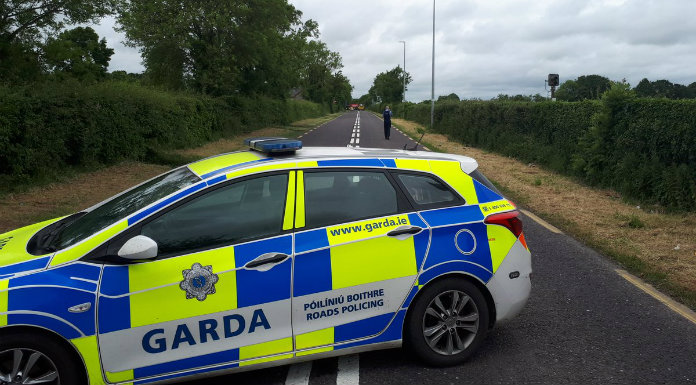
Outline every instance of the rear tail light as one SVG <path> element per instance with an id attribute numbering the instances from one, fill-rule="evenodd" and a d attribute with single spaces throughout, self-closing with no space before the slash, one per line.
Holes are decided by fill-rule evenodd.
<path id="1" fill-rule="evenodd" d="M 523 227 L 522 222 L 519 218 L 519 211 L 513 211 L 496 214 L 491 215 L 486 218 L 484 222 L 486 224 L 491 224 L 504 226 L 508 229 L 518 238 L 522 235 Z"/>

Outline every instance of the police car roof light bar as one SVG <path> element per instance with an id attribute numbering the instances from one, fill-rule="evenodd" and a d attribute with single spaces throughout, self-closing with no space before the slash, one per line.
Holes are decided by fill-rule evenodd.
<path id="1" fill-rule="evenodd" d="M 293 152 L 302 148 L 302 143 L 300 140 L 277 137 L 260 137 L 258 138 L 250 138 L 244 140 L 244 144 L 253 150 L 268 154 L 275 153 L 273 154 Z"/>

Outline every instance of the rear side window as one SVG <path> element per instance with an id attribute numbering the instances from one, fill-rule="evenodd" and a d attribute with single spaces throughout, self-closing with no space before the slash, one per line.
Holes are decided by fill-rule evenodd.
<path id="1" fill-rule="evenodd" d="M 380 172 L 358 171 L 328 171 L 326 172 L 310 172 L 304 174 L 305 200 L 305 214 L 307 227 L 319 227 L 373 217 L 384 216 L 399 213 L 397 192 L 384 173 Z"/>
<path id="2" fill-rule="evenodd" d="M 423 175 L 405 174 L 398 174 L 398 178 L 406 189 L 409 195 L 417 205 L 426 206 L 437 204 L 441 204 L 445 205 L 460 200 L 450 189 L 441 182 L 431 177 Z"/>

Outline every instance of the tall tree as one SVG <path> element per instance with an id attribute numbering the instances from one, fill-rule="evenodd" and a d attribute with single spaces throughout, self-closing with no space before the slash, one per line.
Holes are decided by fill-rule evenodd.
<path id="1" fill-rule="evenodd" d="M 369 93 L 375 103 L 397 103 L 403 101 L 404 83 L 404 76 L 406 80 L 406 85 L 410 84 L 412 80 L 411 76 L 399 66 L 398 66 L 393 69 L 379 74 L 374 79 L 373 84 L 369 91 Z"/>
<path id="2" fill-rule="evenodd" d="M 114 52 L 112 48 L 107 47 L 105 38 L 100 39 L 96 32 L 91 27 L 78 27 L 63 32 L 56 38 L 49 38 L 44 48 L 45 61 L 51 71 L 70 75 L 83 80 L 96 80 L 104 77 L 106 73 L 110 59 Z"/>
<path id="3" fill-rule="evenodd" d="M 586 75 L 578 77 L 576 80 L 569 80 L 561 84 L 556 94 L 557 99 L 567 101 L 578 101 L 588 99 L 599 99 L 603 93 L 607 91 L 611 87 L 612 83 L 608 78 L 598 75 Z"/>
<path id="4" fill-rule="evenodd" d="M 0 40 L 10 43 L 17 40 L 37 43 L 41 37 L 41 33 L 47 30 L 58 30 L 65 25 L 91 22 L 95 22 L 100 18 L 113 12 L 118 0 L 3 0 L 0 4 Z"/>
<path id="5" fill-rule="evenodd" d="M 140 48 L 145 60 L 147 77 L 157 83 L 174 86 L 186 83 L 196 90 L 210 94 L 257 93 L 283 95 L 300 81 L 294 71 L 301 46 L 309 36 L 316 34 L 316 23 L 300 21 L 301 13 L 285 0 L 144 0 L 126 2 L 118 19 L 129 45 Z"/>

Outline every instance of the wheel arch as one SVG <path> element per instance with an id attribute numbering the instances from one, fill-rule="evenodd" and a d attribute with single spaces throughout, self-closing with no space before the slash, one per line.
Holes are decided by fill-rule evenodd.
<path id="1" fill-rule="evenodd" d="M 52 340 L 58 344 L 74 359 L 79 362 L 80 374 L 86 382 L 88 379 L 87 368 L 83 357 L 73 343 L 54 331 L 42 327 L 31 325 L 11 325 L 0 328 L 0 339 L 9 334 L 24 333 L 33 335 Z"/>
<path id="2" fill-rule="evenodd" d="M 495 325 L 496 317 L 496 313 L 495 302 L 490 292 L 483 282 L 482 282 L 477 278 L 465 272 L 449 272 L 436 277 L 427 282 L 424 286 L 420 288 L 409 304 L 402 327 L 402 336 L 405 338 L 406 334 L 403 330 L 408 324 L 411 313 L 413 307 L 411 306 L 419 297 L 425 288 L 443 280 L 453 278 L 467 281 L 475 285 L 480 290 L 486 301 L 489 314 L 489 330 Z"/>

